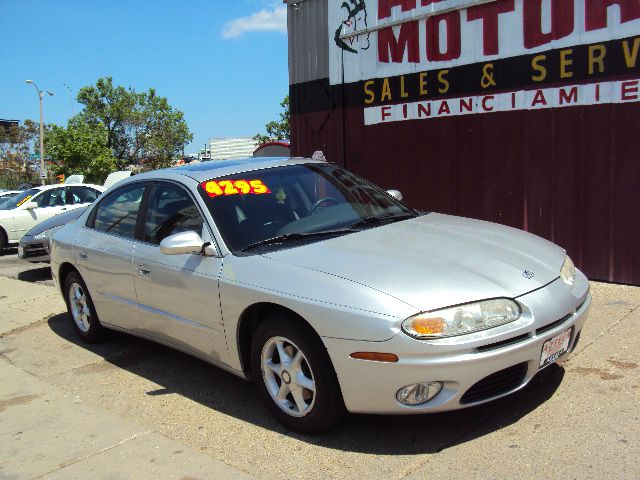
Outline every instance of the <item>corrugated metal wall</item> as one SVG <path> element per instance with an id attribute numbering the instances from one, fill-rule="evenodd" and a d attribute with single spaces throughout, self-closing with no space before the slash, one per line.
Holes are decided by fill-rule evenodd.
<path id="1" fill-rule="evenodd" d="M 328 87 L 328 40 L 326 20 L 327 0 L 307 0 L 295 11 L 289 8 L 290 68 L 292 112 L 292 154 L 309 156 L 316 150 L 322 150 L 329 160 L 344 165 L 385 188 L 397 188 L 402 191 L 408 204 L 417 208 L 488 220 L 523 229 L 551 240 L 565 248 L 582 270 L 592 279 L 640 285 L 640 157 L 640 104 L 617 104 L 451 117 L 432 120 L 399 122 L 364 126 L 362 107 L 345 107 L 351 103 L 340 86 Z"/>
<path id="2" fill-rule="evenodd" d="M 327 157 L 338 163 L 344 163 L 345 148 L 343 123 L 344 113 L 338 108 L 341 101 L 340 92 L 330 88 L 328 80 L 329 74 L 329 61 L 328 57 L 329 45 L 327 17 L 329 0 L 307 0 L 296 6 L 288 6 L 289 55 L 289 85 L 304 86 L 304 88 L 290 88 L 290 104 L 303 110 L 317 110 L 315 114 L 303 116 L 294 115 L 291 124 L 291 135 L 292 155 L 297 155 L 304 149 L 306 156 L 311 156 L 315 150 L 322 150 Z M 320 106 L 310 109 L 311 104 Z"/>
<path id="3" fill-rule="evenodd" d="M 289 60 L 290 84 L 298 84 L 314 80 L 328 78 L 329 74 L 328 45 L 328 0 L 307 0 L 296 6 L 292 5 L 288 7 Z"/>

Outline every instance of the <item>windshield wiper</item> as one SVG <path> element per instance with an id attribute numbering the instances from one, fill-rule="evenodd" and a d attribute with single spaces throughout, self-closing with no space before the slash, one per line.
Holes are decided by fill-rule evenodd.
<path id="1" fill-rule="evenodd" d="M 371 216 L 365 217 L 353 223 L 345 228 L 329 230 L 324 230 L 312 232 L 294 232 L 265 239 L 252 243 L 240 249 L 242 252 L 261 246 L 282 243 L 292 240 L 297 240 L 320 236 L 336 235 L 350 233 L 359 228 L 371 224 L 379 224 L 386 221 L 397 221 L 418 216 L 413 213 L 402 213 L 402 214 L 379 216 Z"/>
<path id="2" fill-rule="evenodd" d="M 389 221 L 397 221 L 416 217 L 416 214 L 412 213 L 404 213 L 400 214 L 379 216 L 368 216 L 361 219 L 351 224 L 347 229 L 351 230 L 370 225 L 379 225 L 384 222 Z"/>
<path id="3" fill-rule="evenodd" d="M 312 237 L 348 233 L 350 232 L 350 229 L 338 229 L 336 230 L 328 230 L 313 232 L 297 232 L 280 235 L 255 242 L 240 249 L 240 251 L 246 251 L 259 246 L 282 243 L 292 240 L 306 239 Z"/>

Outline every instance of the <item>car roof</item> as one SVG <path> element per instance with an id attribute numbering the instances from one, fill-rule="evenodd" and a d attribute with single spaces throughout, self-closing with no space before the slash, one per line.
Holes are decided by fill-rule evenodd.
<path id="1" fill-rule="evenodd" d="M 158 178 L 164 175 L 176 174 L 185 176 L 201 182 L 214 178 L 222 177 L 245 172 L 290 165 L 296 165 L 312 163 L 327 163 L 322 161 L 298 157 L 252 157 L 240 159 L 214 161 L 210 161 L 194 164 L 193 163 L 182 166 L 147 172 L 130 178 L 133 179 Z"/>
<path id="2" fill-rule="evenodd" d="M 93 184 L 81 183 L 75 183 L 63 184 L 57 183 L 59 184 L 41 185 L 32 187 L 32 189 L 43 191 L 59 187 L 65 187 L 84 186 L 93 188 L 98 190 L 102 192 L 106 189 L 102 186 Z"/>

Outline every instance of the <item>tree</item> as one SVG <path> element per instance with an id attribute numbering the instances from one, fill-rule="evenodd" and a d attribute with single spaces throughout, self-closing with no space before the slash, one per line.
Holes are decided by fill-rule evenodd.
<path id="1" fill-rule="evenodd" d="M 37 181 L 35 174 L 31 170 L 27 168 L 29 163 L 29 153 L 34 146 L 38 144 L 39 124 L 26 119 L 23 124 L 12 125 L 8 128 L 0 127 L 0 187 L 5 188 L 14 189 L 19 183 Z"/>
<path id="2" fill-rule="evenodd" d="M 8 128 L 0 127 L 0 158 L 2 161 L 2 168 L 9 169 L 16 171 L 24 171 L 29 159 L 29 153 L 32 147 L 35 147 L 39 133 L 39 127 L 37 123 L 27 119 L 23 124 L 12 125 Z M 39 144 L 37 150 L 39 153 Z"/>
<path id="3" fill-rule="evenodd" d="M 148 93 L 141 95 L 139 99 L 139 111 L 137 121 L 128 128 L 133 142 L 129 147 L 137 157 L 144 160 L 144 169 L 153 169 L 166 167 L 171 165 L 175 157 L 180 154 L 184 145 L 192 140 L 193 136 L 190 132 L 184 119 L 182 112 L 172 108 L 168 103 L 166 98 L 157 96 L 155 90 L 150 89 Z"/>
<path id="4" fill-rule="evenodd" d="M 85 181 L 91 183 L 102 184 L 109 173 L 116 169 L 116 159 L 111 155 L 111 151 L 107 146 L 108 133 L 106 127 L 99 123 L 94 125 L 83 122 L 80 118 L 76 117 L 70 120 L 66 128 L 54 125 L 45 137 L 45 152 L 56 160 L 52 168 L 57 175 L 62 174 L 66 176 L 73 174 L 81 174 L 85 176 Z"/>
<path id="5" fill-rule="evenodd" d="M 252 138 L 259 144 L 268 143 L 266 142 L 281 140 L 290 138 L 290 120 L 289 97 L 287 94 L 280 104 L 284 111 L 279 114 L 280 120 L 268 122 L 265 126 L 266 131 L 266 135 L 262 134 L 258 134 Z"/>
<path id="6" fill-rule="evenodd" d="M 173 159 L 193 137 L 186 123 L 182 112 L 170 106 L 166 98 L 158 96 L 154 89 L 139 94 L 131 88 L 127 89 L 121 86 L 115 86 L 111 77 L 99 78 L 95 85 L 81 88 L 77 97 L 78 102 L 84 106 L 83 111 L 77 115 L 78 120 L 92 126 L 102 125 L 106 133 L 106 145 L 115 159 L 118 169 L 123 169 L 129 164 L 143 164 L 143 168 L 157 168 L 169 165 Z"/>

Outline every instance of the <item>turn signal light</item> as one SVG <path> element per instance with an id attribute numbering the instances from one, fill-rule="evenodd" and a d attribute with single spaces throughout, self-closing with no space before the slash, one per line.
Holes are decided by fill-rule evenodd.
<path id="1" fill-rule="evenodd" d="M 417 317 L 412 320 L 411 325 L 412 329 L 417 333 L 421 335 L 432 335 L 441 334 L 446 331 L 447 325 L 444 319 L 439 317 L 431 318 L 427 318 Z"/>
<path id="2" fill-rule="evenodd" d="M 368 352 L 355 352 L 351 354 L 350 353 L 350 357 L 356 359 L 375 361 L 391 363 L 397 363 L 399 359 L 398 359 L 397 355 L 390 353 Z"/>

